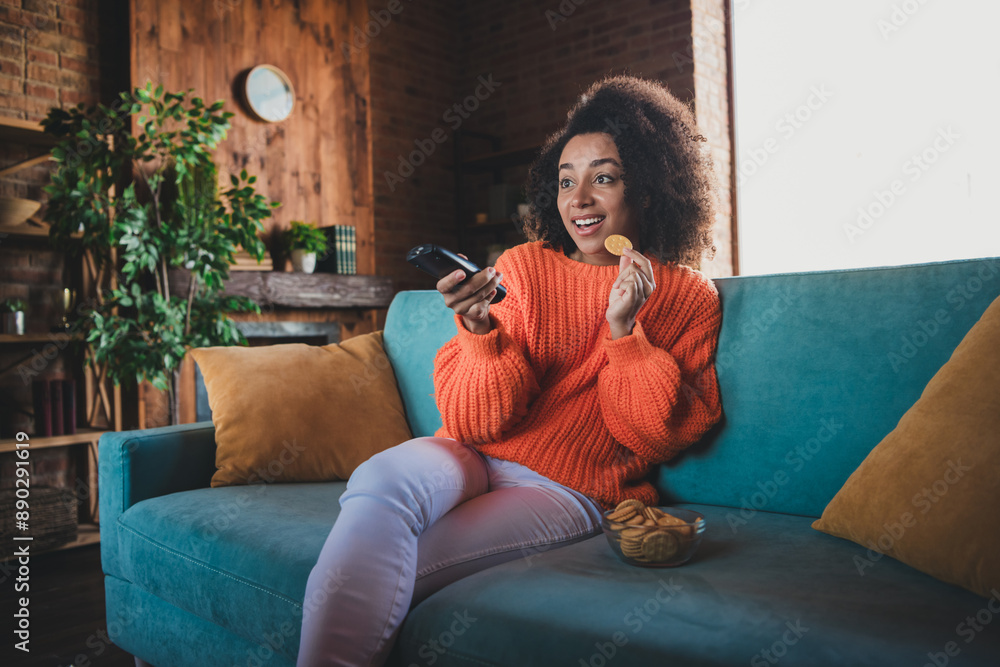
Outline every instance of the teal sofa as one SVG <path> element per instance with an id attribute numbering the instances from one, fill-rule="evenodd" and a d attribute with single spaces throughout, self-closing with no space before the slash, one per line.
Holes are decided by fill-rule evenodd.
<path id="1" fill-rule="evenodd" d="M 527 551 L 510 561 L 449 585 L 411 609 L 392 657 L 393 665 L 475 666 L 736 665 L 967 666 L 1000 664 L 1000 598 L 988 600 L 810 526 L 855 468 L 892 428 L 1000 291 L 1000 257 L 893 267 L 717 279 L 723 311 L 717 363 L 725 419 L 683 455 L 653 472 L 664 502 L 703 511 L 709 527 L 694 560 L 676 569 L 639 569 L 618 561 L 602 535 L 550 551 Z M 156 667 L 294 665 L 306 580 L 337 513 L 345 482 L 209 488 L 216 453 L 212 423 L 103 435 L 99 447 L 101 540 L 109 635 L 118 646 Z M 436 291 L 397 293 L 387 314 L 385 340 L 414 435 L 430 435 L 441 422 L 430 392 L 434 351 L 455 333 L 454 321 Z M 971 632 L 968 619 L 978 619 L 979 631 Z"/>

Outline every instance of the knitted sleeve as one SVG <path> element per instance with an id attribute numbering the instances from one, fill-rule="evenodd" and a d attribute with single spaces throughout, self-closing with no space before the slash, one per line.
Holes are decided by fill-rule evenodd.
<path id="1" fill-rule="evenodd" d="M 454 315 L 459 333 L 438 350 L 434 363 L 435 399 L 442 417 L 443 429 L 436 432 L 469 444 L 478 444 L 499 440 L 503 433 L 523 418 L 529 405 L 540 392 L 535 372 L 526 357 L 526 333 L 524 324 L 529 314 L 523 311 L 521 298 L 525 284 L 503 254 L 496 263 L 497 270 L 504 275 L 503 282 L 508 292 L 504 300 L 490 307 L 490 318 L 493 328 L 488 334 L 480 335 L 469 332 L 465 327 L 460 316 Z"/>
<path id="2" fill-rule="evenodd" d="M 669 350 L 658 348 L 650 342 L 638 320 L 631 335 L 613 341 L 609 338 L 604 341 L 609 363 L 598 375 L 598 392 L 601 410 L 606 424 L 613 437 L 639 457 L 651 463 L 659 463 L 669 459 L 700 438 L 721 416 L 721 404 L 714 362 L 721 317 L 717 293 L 712 290 L 686 328 Z"/>

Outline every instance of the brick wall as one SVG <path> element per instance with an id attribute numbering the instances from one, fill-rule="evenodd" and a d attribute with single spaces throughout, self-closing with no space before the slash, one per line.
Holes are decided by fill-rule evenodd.
<path id="1" fill-rule="evenodd" d="M 453 145 L 451 128 L 443 119 L 444 112 L 454 103 L 460 84 L 461 54 L 458 40 L 460 0 L 421 4 L 405 0 L 400 11 L 368 43 L 371 78 L 371 124 L 373 140 L 373 177 L 376 265 L 378 274 L 392 276 L 396 290 L 432 288 L 432 280 L 405 261 L 406 252 L 415 245 L 431 242 L 453 247 L 455 243 L 454 177 L 449 168 Z M 414 150 L 426 156 L 426 160 L 413 167 L 413 172 L 400 182 L 385 174 L 409 173 L 406 168 L 400 169 L 400 157 L 408 163 Z M 388 0 L 369 0 L 370 11 L 378 13 L 389 5 Z M 433 137 L 442 138 L 442 133 L 448 138 L 439 144 Z"/>
<path id="2" fill-rule="evenodd" d="M 51 107 L 97 102 L 100 95 L 99 6 L 97 0 L 0 0 L 0 116 L 39 122 Z M 19 297 L 28 303 L 27 331 L 37 333 L 48 332 L 61 318 L 61 290 L 65 282 L 65 256 L 49 247 L 43 238 L 0 237 L 0 298 Z M 31 384 L 14 369 L 0 376 L 0 398 L 5 408 L 0 415 L 0 435 L 10 436 L 13 430 L 30 430 Z M 0 346 L 0 368 L 21 362 L 41 369 L 39 377 L 70 377 L 77 363 L 62 353 L 52 359 L 46 357 L 46 343 Z M 43 164 L 0 178 L 0 196 L 46 200 L 42 188 L 48 181 L 51 165 Z M 41 458 L 35 471 L 42 483 L 63 484 L 71 473 L 65 452 L 56 450 Z M 39 154 L 39 148 L 5 142 L 0 151 L 0 168 Z"/>
<path id="3" fill-rule="evenodd" d="M 0 0 L 0 89 L 4 94 L 0 101 L 0 115 L 40 121 L 52 106 L 73 105 L 79 102 L 91 103 L 97 101 L 99 91 L 98 0 Z"/>
<path id="4" fill-rule="evenodd" d="M 536 144 L 557 127 L 579 92 L 602 74 L 628 72 L 663 80 L 681 99 L 694 100 L 701 131 L 710 139 L 724 194 L 716 237 L 720 255 L 706 270 L 712 275 L 730 274 L 729 127 L 723 38 L 715 26 L 724 0 L 592 0 L 567 2 L 520 0 L 504 3 L 466 3 L 456 0 L 423 4 L 403 0 L 399 13 L 391 14 L 388 0 L 368 0 L 373 23 L 352 27 L 355 50 L 367 50 L 370 59 L 376 256 L 377 273 L 392 276 L 397 289 L 429 288 L 428 280 L 404 261 L 406 250 L 425 241 L 455 245 L 454 174 L 449 168 L 453 146 L 453 127 L 442 115 L 475 90 L 478 76 L 491 74 L 502 85 L 463 121 L 462 128 L 503 136 L 506 147 Z M 97 0 L 47 1 L 43 0 L 0 0 L 0 115 L 40 120 L 49 106 L 99 99 L 101 66 Z M 40 175 L 0 180 L 0 195 L 37 197 L 46 167 L 39 167 Z M 420 146 L 435 148 L 402 182 L 387 180 L 386 173 L 400 173 L 400 155 L 406 162 Z M 435 130 L 445 133 L 443 142 L 434 141 Z"/>
<path id="5" fill-rule="evenodd" d="M 700 131 L 709 141 L 720 191 L 719 217 L 714 229 L 717 251 L 714 259 L 701 268 L 712 277 L 733 275 L 738 272 L 733 194 L 733 162 L 731 136 L 731 119 L 730 88 L 727 74 L 729 67 L 727 49 L 727 12 L 728 0 L 693 0 L 692 5 L 692 31 L 691 48 L 693 63 L 696 112 Z"/>
<path id="6" fill-rule="evenodd" d="M 0 0 L 0 110 L 0 116 L 40 122 L 52 107 L 97 102 L 100 96 L 98 18 L 98 0 Z M 59 319 L 59 294 L 63 284 L 64 257 L 39 240 L 24 240 L 12 236 L 0 240 L 0 296 L 18 296 L 27 300 L 30 309 L 27 323 L 29 332 L 44 332 Z M 26 198 L 44 202 L 46 198 L 42 188 L 48 181 L 51 165 L 44 163 L 0 178 L 0 196 Z M 40 148 L 10 143 L 0 149 L 0 168 L 39 154 Z"/>
<path id="7" fill-rule="evenodd" d="M 377 265 L 381 274 L 393 276 L 397 289 L 432 288 L 432 282 L 414 273 L 400 258 L 407 248 L 422 242 L 456 242 L 453 174 L 444 168 L 451 155 L 452 127 L 441 120 L 442 112 L 474 91 L 479 76 L 491 76 L 500 86 L 462 121 L 461 128 L 503 137 L 503 149 L 540 144 L 560 123 L 580 92 L 603 74 L 630 73 L 660 80 L 684 101 L 694 101 L 700 130 L 709 140 L 721 187 L 720 214 L 716 229 L 717 257 L 702 267 L 711 276 L 731 275 L 730 141 L 724 29 L 718 29 L 725 0 L 571 0 L 514 0 L 503 3 L 453 3 L 454 14 L 408 3 L 398 22 L 385 28 L 385 37 L 372 42 L 372 98 Z M 383 174 L 397 170 L 399 155 L 414 150 L 414 141 L 427 138 L 435 127 L 443 127 L 449 138 L 411 177 L 391 190 Z M 494 233 L 476 234 L 465 248 L 485 257 L 485 243 L 499 240 Z M 524 170 L 512 169 L 503 176 L 514 184 L 523 183 Z M 484 184 L 474 179 L 466 184 L 471 199 Z M 487 151 L 487 144 L 469 144 L 470 155 Z M 504 234 L 506 242 L 517 242 L 517 235 Z"/>

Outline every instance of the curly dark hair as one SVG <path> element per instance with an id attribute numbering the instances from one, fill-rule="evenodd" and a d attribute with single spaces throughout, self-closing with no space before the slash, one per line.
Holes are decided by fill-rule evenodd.
<path id="1" fill-rule="evenodd" d="M 715 250 L 712 234 L 717 198 L 717 185 L 709 152 L 698 145 L 706 138 L 696 132 L 694 113 L 660 83 L 626 75 L 615 75 L 596 82 L 582 94 L 569 112 L 564 126 L 546 139 L 540 154 L 529 168 L 526 187 L 530 209 L 523 223 L 523 233 L 531 241 L 543 241 L 546 247 L 560 250 L 569 257 L 576 249 L 576 244 L 565 228 L 557 206 L 558 184 L 558 161 L 565 146 L 576 134 L 607 133 L 613 138 L 622 161 L 625 201 L 639 216 L 639 249 L 663 263 L 674 262 L 698 266 L 704 253 L 711 257 Z"/>

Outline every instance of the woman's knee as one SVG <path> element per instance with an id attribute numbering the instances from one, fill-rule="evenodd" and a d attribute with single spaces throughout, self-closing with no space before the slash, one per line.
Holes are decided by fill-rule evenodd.
<path id="1" fill-rule="evenodd" d="M 384 496 L 393 492 L 407 491 L 413 494 L 426 494 L 436 490 L 462 488 L 469 486 L 483 486 L 482 493 L 488 484 L 488 475 L 486 463 L 475 450 L 453 439 L 434 437 L 417 437 L 377 453 L 360 465 L 351 475 L 345 494 L 372 493 Z"/>

